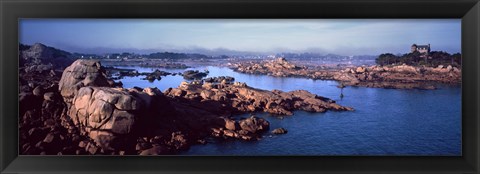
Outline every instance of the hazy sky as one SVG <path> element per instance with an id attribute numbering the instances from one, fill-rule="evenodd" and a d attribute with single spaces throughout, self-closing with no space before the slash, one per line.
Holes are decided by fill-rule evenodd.
<path id="1" fill-rule="evenodd" d="M 123 51 L 144 53 L 162 51 L 204 52 L 210 49 L 217 53 L 231 50 L 253 52 L 273 53 L 286 52 L 307 52 L 330 53 L 344 55 L 373 55 L 387 52 L 396 53 L 407 53 L 413 43 L 422 44 L 431 44 L 432 50 L 440 50 L 452 53 L 461 51 L 461 19 L 455 19 L 376 19 L 365 20 L 343 19 L 311 19 L 293 20 L 277 19 L 273 20 L 221 19 L 127 19 L 23 19 L 19 21 L 20 33 L 20 42 L 26 44 L 41 43 L 71 52 L 94 53 L 103 53 L 115 51 Z"/>

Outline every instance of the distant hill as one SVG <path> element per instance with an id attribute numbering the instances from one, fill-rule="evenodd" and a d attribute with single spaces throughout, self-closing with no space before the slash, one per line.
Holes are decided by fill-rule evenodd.
<path id="1" fill-rule="evenodd" d="M 39 65 L 47 65 L 51 64 L 54 68 L 58 69 L 62 69 L 70 65 L 75 59 L 71 53 L 41 44 L 42 43 L 36 43 L 32 45 L 27 45 L 19 44 L 19 51 L 20 67 L 26 66 Z"/>

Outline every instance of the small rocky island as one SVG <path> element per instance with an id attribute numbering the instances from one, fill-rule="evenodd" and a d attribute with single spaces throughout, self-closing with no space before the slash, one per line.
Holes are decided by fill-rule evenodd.
<path id="1" fill-rule="evenodd" d="M 364 66 L 352 67 L 344 69 L 334 68 L 327 69 L 311 68 L 303 66 L 298 66 L 289 62 L 284 58 L 276 58 L 278 59 L 256 62 L 242 62 L 230 64 L 230 68 L 238 72 L 253 74 L 261 74 L 282 77 L 300 77 L 324 80 L 335 80 L 340 82 L 346 86 L 357 86 L 381 88 L 410 89 L 436 89 L 434 83 L 461 84 L 461 70 L 455 67 L 439 65 L 436 69 L 432 67 L 403 65 L 387 66 L 381 66 L 377 65 L 371 66 Z"/>
<path id="2" fill-rule="evenodd" d="M 332 100 L 301 90 L 286 92 L 276 90 L 270 91 L 253 88 L 244 83 L 237 82 L 231 77 L 215 77 L 183 83 L 177 88 L 170 88 L 163 92 L 156 88 L 134 88 L 126 89 L 108 77 L 105 68 L 96 60 L 79 59 L 75 61 L 70 59 L 65 59 L 73 62 L 61 72 L 61 68 L 40 68 L 37 72 L 35 68 L 40 66 L 48 59 L 44 58 L 33 61 L 26 59 L 20 70 L 20 79 L 19 110 L 20 155 L 94 155 L 98 154 L 121 155 L 150 155 L 173 154 L 188 149 L 191 145 L 209 143 L 206 138 L 213 137 L 224 139 L 230 138 L 245 141 L 259 140 L 270 128 L 270 123 L 266 120 L 253 115 L 247 118 L 240 118 L 235 116 L 244 113 L 267 112 L 276 115 L 292 115 L 294 110 L 302 110 L 312 112 L 341 111 L 352 111 L 352 108 L 339 105 Z M 35 51 L 41 53 L 51 50 L 45 46 L 36 50 L 27 49 L 22 52 Z M 274 134 L 287 133 L 284 129 L 275 129 Z"/>

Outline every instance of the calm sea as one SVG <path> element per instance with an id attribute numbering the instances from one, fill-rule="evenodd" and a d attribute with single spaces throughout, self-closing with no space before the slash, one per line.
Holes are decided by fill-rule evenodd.
<path id="1" fill-rule="evenodd" d="M 224 67 L 209 67 L 189 68 L 202 71 L 206 69 L 210 71 L 209 76 L 230 76 L 235 77 L 236 81 L 245 82 L 252 87 L 270 90 L 276 89 L 287 91 L 302 89 L 335 100 L 341 105 L 353 107 L 356 111 L 350 112 L 339 112 L 311 113 L 300 111 L 295 111 L 293 116 L 275 117 L 262 113 L 255 114 L 266 119 L 271 123 L 271 129 L 283 127 L 288 130 L 288 134 L 278 135 L 265 133 L 260 141 L 247 142 L 237 140 L 219 141 L 211 138 L 206 145 L 195 145 L 181 155 L 409 155 L 433 155 L 452 156 L 461 155 L 461 87 L 445 85 L 436 90 L 408 90 L 354 87 L 346 87 L 343 91 L 344 97 L 340 98 L 341 90 L 335 86 L 339 84 L 334 81 L 314 80 L 302 78 L 286 78 L 257 75 L 241 74 Z M 149 82 L 138 77 L 127 77 L 121 80 L 126 88 L 137 87 L 156 87 L 162 90 L 172 87 L 177 87 L 184 79 L 180 76 L 171 76 L 163 77 L 161 81 Z M 155 69 L 138 67 L 120 67 L 125 68 L 136 69 L 141 72 L 151 72 Z M 171 69 L 159 69 L 170 72 L 182 72 L 185 70 Z M 237 117 L 248 117 L 248 115 L 241 115 Z"/>

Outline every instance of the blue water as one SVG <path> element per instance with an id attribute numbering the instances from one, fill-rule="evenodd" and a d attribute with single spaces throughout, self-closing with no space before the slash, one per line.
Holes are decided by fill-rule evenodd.
<path id="1" fill-rule="evenodd" d="M 207 68 L 210 72 L 209 76 L 230 76 L 235 77 L 236 81 L 245 82 L 252 87 L 270 90 L 277 89 L 285 91 L 304 89 L 316 94 L 336 100 L 341 105 L 353 107 L 356 111 L 350 112 L 339 112 L 311 113 L 300 111 L 295 111 L 293 116 L 286 116 L 282 118 L 274 117 L 264 113 L 255 114 L 266 119 L 271 123 L 271 129 L 282 127 L 288 130 L 288 134 L 278 135 L 265 133 L 262 140 L 249 142 L 236 140 L 228 141 L 217 141 L 213 139 L 205 145 L 196 145 L 181 155 L 409 155 L 431 155 L 452 156 L 461 155 L 461 87 L 445 85 L 436 90 L 408 90 L 354 87 L 347 87 L 343 89 L 344 98 L 340 99 L 340 89 L 336 87 L 338 83 L 334 81 L 326 81 L 301 78 L 284 78 L 261 75 L 253 75 L 237 73 L 227 68 L 213 67 L 192 68 L 193 69 L 203 70 Z M 152 83 L 145 80 L 139 80 L 143 77 L 128 77 L 121 80 L 127 89 L 134 86 L 145 87 L 157 87 L 162 90 L 172 87 L 177 87 L 183 79 L 181 76 L 168 76 Z M 153 69 L 136 67 L 140 72 L 151 72 Z M 170 72 L 182 72 L 185 70 L 161 69 Z"/>

